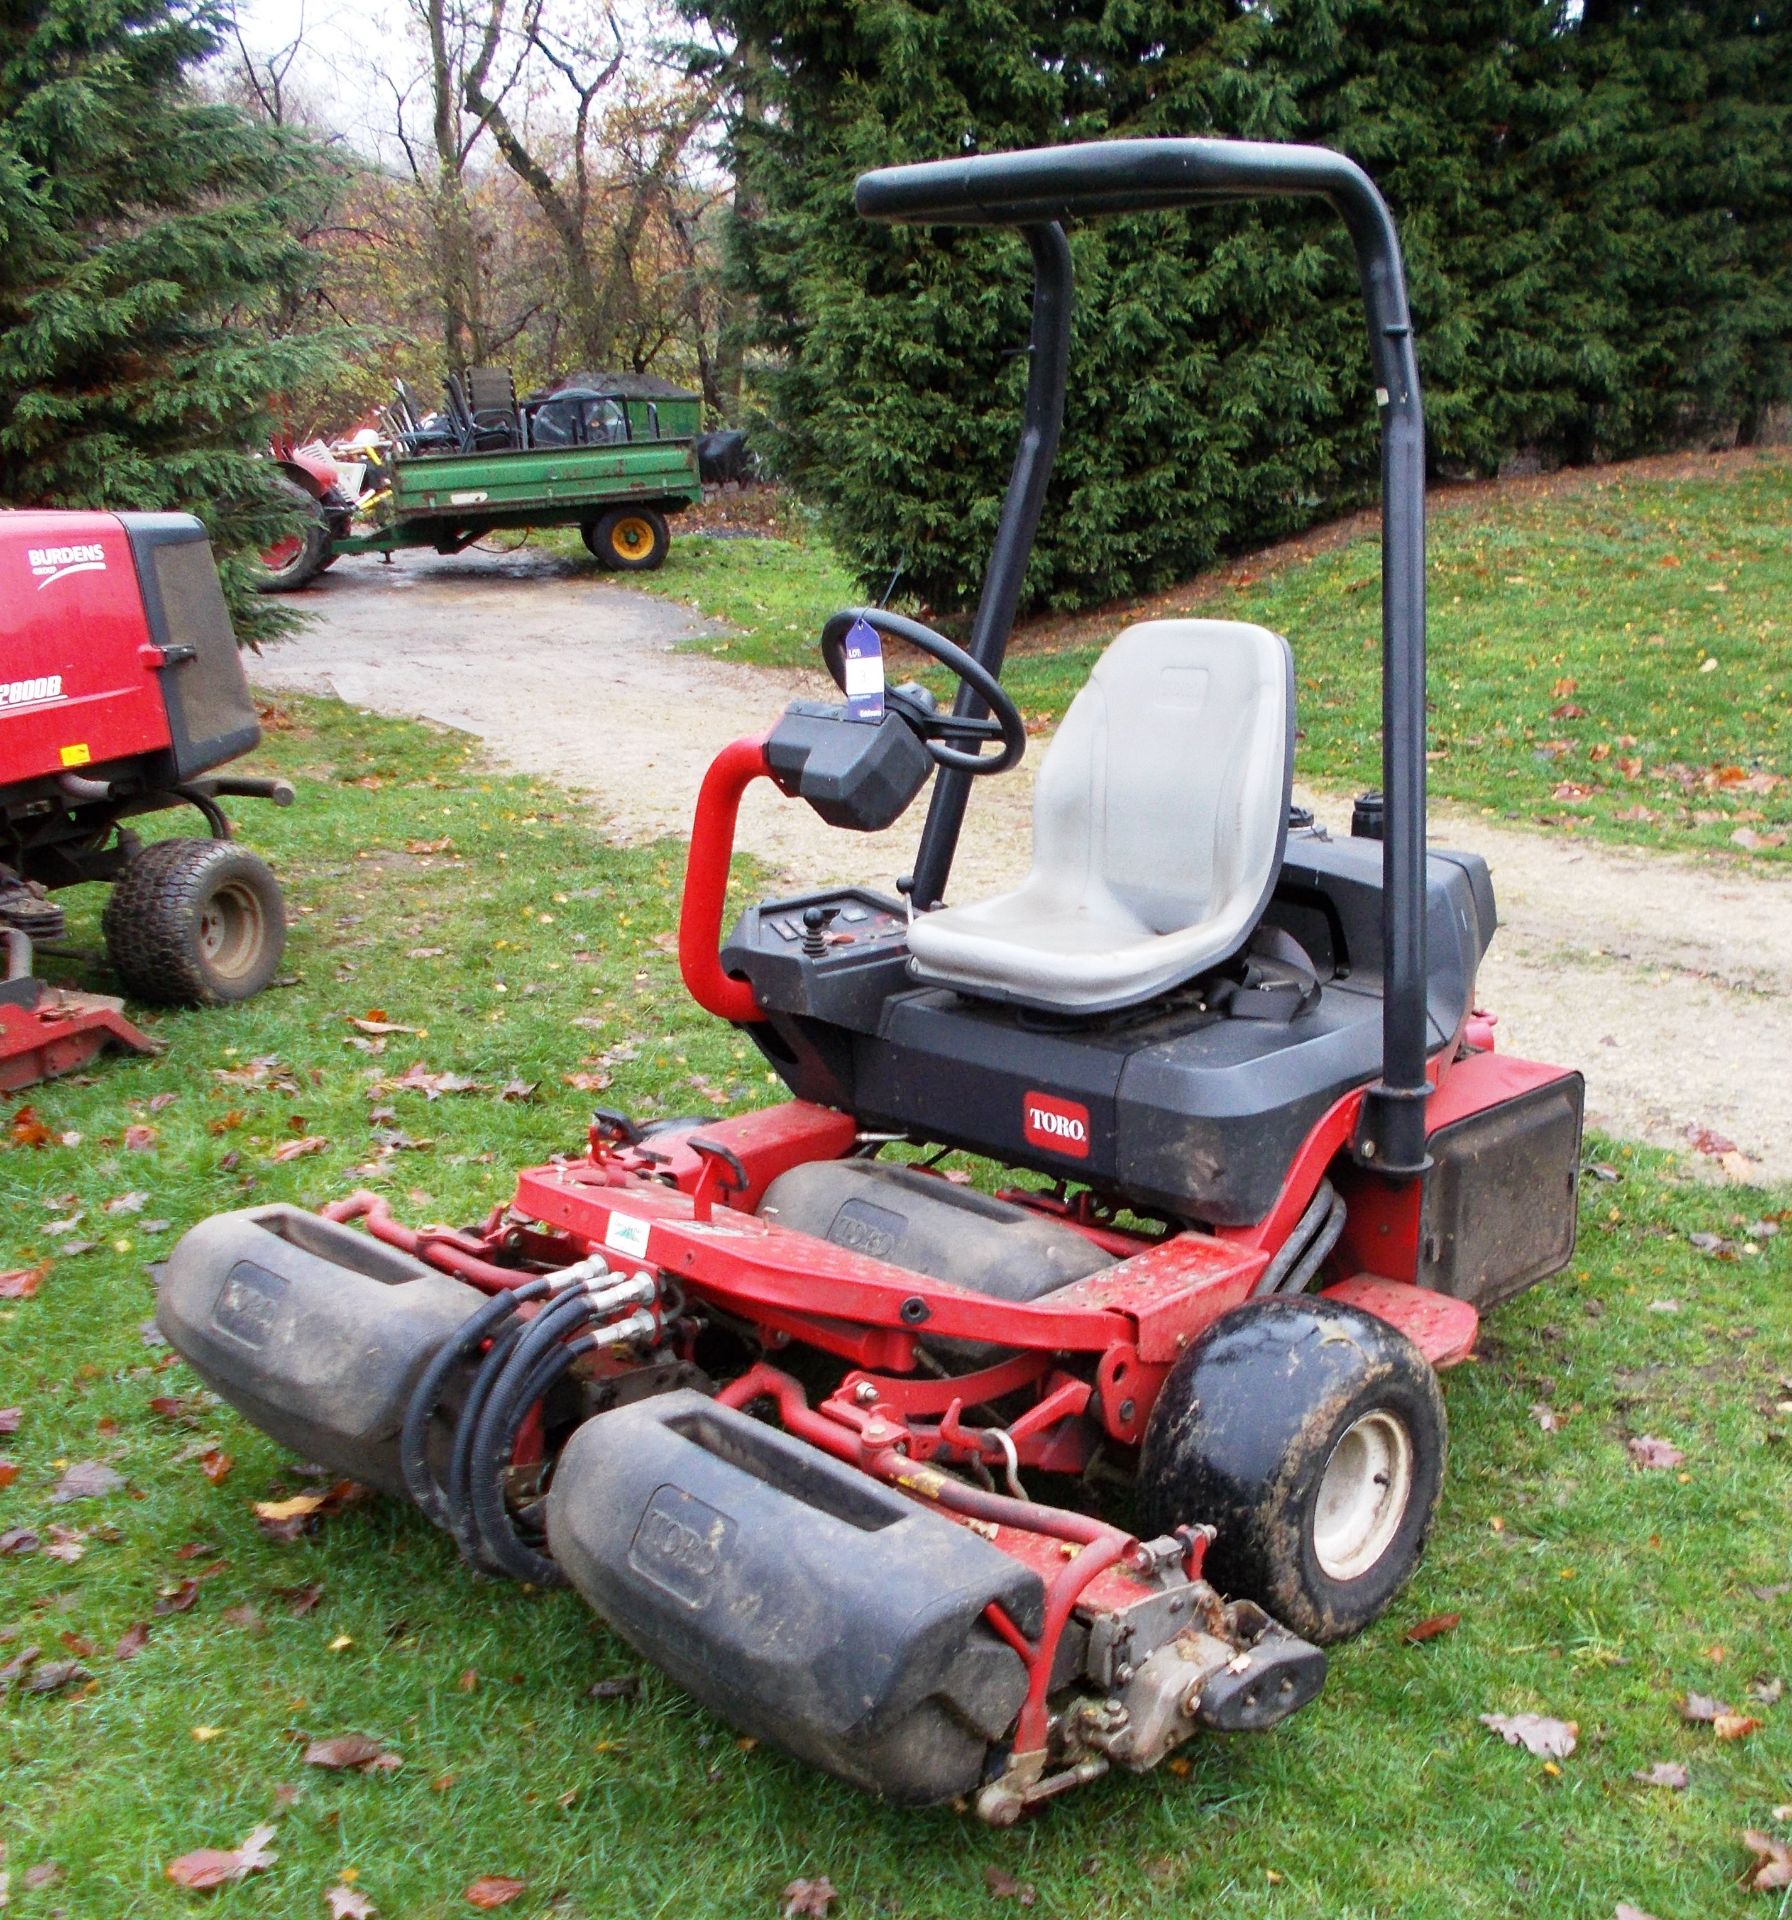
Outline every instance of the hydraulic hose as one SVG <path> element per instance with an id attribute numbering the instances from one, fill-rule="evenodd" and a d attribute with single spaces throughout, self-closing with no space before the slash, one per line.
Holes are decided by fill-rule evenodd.
<path id="1" fill-rule="evenodd" d="M 1317 1234 L 1303 1253 L 1281 1289 L 1284 1293 L 1292 1295 L 1306 1292 L 1341 1236 L 1346 1222 L 1346 1206 L 1342 1198 L 1334 1195 L 1332 1209 Z"/>
<path id="2" fill-rule="evenodd" d="M 584 1351 L 653 1333 L 658 1321 L 644 1308 L 655 1292 L 651 1281 L 643 1280 L 576 1297 L 545 1312 L 519 1337 L 482 1406 L 468 1447 L 467 1512 L 472 1536 L 481 1561 L 537 1586 L 566 1584 L 554 1562 L 524 1539 L 506 1505 L 504 1480 L 523 1421 L 553 1383 Z M 580 1333 L 572 1342 L 563 1335 L 577 1320 L 612 1314 L 631 1303 L 641 1310 L 612 1325 Z"/>
<path id="3" fill-rule="evenodd" d="M 1336 1194 L 1329 1181 L 1322 1179 L 1313 1198 L 1296 1223 L 1286 1240 L 1263 1270 L 1252 1290 L 1252 1298 L 1268 1296 L 1284 1290 L 1285 1283 L 1301 1261 L 1315 1234 L 1319 1232 L 1336 1199 Z"/>
<path id="4" fill-rule="evenodd" d="M 495 1573 L 502 1570 L 486 1562 L 480 1550 L 478 1531 L 473 1519 L 470 1491 L 476 1474 L 473 1459 L 475 1438 L 485 1411 L 525 1341 L 535 1339 L 534 1352 L 538 1353 L 579 1324 L 588 1314 L 588 1295 L 580 1285 L 548 1303 L 534 1319 L 525 1324 L 513 1322 L 502 1328 L 497 1342 L 485 1357 L 471 1383 L 457 1423 L 444 1494 L 446 1525 L 468 1563 L 480 1572 Z"/>
<path id="5" fill-rule="evenodd" d="M 508 1293 L 493 1297 L 474 1313 L 439 1351 L 411 1391 L 400 1436 L 400 1463 L 405 1485 L 412 1499 L 435 1525 L 451 1531 L 446 1497 L 429 1457 L 430 1428 L 447 1382 L 524 1302 L 543 1297 L 553 1289 L 554 1281 L 544 1276 Z"/>

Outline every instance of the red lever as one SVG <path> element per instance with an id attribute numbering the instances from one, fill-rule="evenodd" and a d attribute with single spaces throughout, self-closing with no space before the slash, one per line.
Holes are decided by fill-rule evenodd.
<path id="1" fill-rule="evenodd" d="M 724 974 L 718 957 L 739 802 L 753 779 L 771 774 L 762 737 L 733 741 L 720 752 L 706 773 L 700 789 L 689 846 L 678 936 L 680 969 L 688 991 L 697 1004 L 718 1017 L 737 1023 L 753 1023 L 766 1018 L 750 984 Z"/>

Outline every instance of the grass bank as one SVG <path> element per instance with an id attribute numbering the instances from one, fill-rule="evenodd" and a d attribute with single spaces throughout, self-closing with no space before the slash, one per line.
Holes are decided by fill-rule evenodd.
<path id="1" fill-rule="evenodd" d="M 1683 477 L 1661 477 L 1659 462 L 1447 497 L 1434 513 L 1430 542 L 1430 773 L 1434 795 L 1502 818 L 1634 844 L 1792 859 L 1792 459 L 1766 456 L 1717 462 Z M 1290 637 L 1297 664 L 1301 777 L 1316 785 L 1347 790 L 1377 783 L 1379 746 L 1378 536 L 1367 525 L 1334 543 L 1300 541 L 1138 607 L 1033 623 L 1020 629 L 1005 680 L 1022 707 L 1045 723 L 1062 714 L 1105 642 L 1130 618 L 1186 614 L 1260 622 Z M 798 538 L 676 540 L 666 570 L 646 582 L 731 624 L 729 635 L 696 643 L 756 664 L 813 664 L 821 619 L 857 595 L 818 536 Z"/>
<path id="2" fill-rule="evenodd" d="M 730 1734 L 598 1628 L 576 1598 L 473 1580 L 421 1518 L 393 1501 L 363 1500 L 285 1544 L 260 1531 L 251 1507 L 316 1484 L 146 1339 L 150 1262 L 210 1210 L 374 1184 L 414 1219 L 468 1220 L 506 1195 L 509 1169 L 577 1143 L 593 1098 L 648 1114 L 774 1098 L 752 1051 L 683 1001 L 669 949 L 678 868 L 669 850 L 618 851 L 585 830 L 551 788 L 491 776 L 457 740 L 296 700 L 258 763 L 301 784 L 290 814 L 242 811 L 298 907 L 286 985 L 246 1008 L 155 1020 L 170 1049 L 12 1100 L 0 1132 L 0 1268 L 39 1273 L 32 1297 L 0 1301 L 0 1406 L 20 1410 L 0 1499 L 0 1662 L 21 1662 L 0 1705 L 0 1837 L 19 1915 L 318 1915 L 345 1885 L 393 1920 L 460 1914 L 479 1875 L 522 1880 L 511 1914 L 571 1919 L 771 1917 L 788 1882 L 827 1875 L 840 1891 L 834 1920 L 1000 1920 L 1033 1888 L 1035 1913 L 1066 1916 L 1253 1915 L 1269 1920 L 1609 1913 L 1623 1899 L 1665 1919 L 1780 1910 L 1737 1889 L 1744 1827 L 1791 1838 L 1792 1700 L 1767 1702 L 1792 1657 L 1792 1305 L 1776 1196 L 1688 1183 L 1662 1158 L 1597 1144 L 1574 1268 L 1498 1315 L 1479 1361 L 1448 1378 L 1453 1456 L 1441 1527 L 1419 1580 L 1370 1636 L 1338 1651 L 1321 1701 L 1270 1737 L 1200 1743 L 1156 1776 L 1106 1781 L 1005 1836 L 956 1811 L 897 1814 Z M 276 1864 L 210 1896 L 174 1889 L 163 1867 L 196 1847 L 230 1847 L 268 1821 Z M 1477 1716 L 1524 1710 L 1577 1722 L 1577 1751 L 1548 1765 L 1498 1741 Z M 306 1740 L 364 1734 L 403 1764 L 361 1773 L 305 1765 Z M 1717 1697 L 1760 1725 L 1729 1742 L 1680 1716 L 1687 1692 Z M 68 1467 L 90 1462 L 121 1477 L 110 1493 L 58 1502 Z M 1665 1761 L 1687 1768 L 1684 1791 L 1639 1785 L 1633 1775 Z M 1678 1467 L 1639 1468 L 1628 1442 L 1671 1441 Z M 1421 1645 L 1404 1630 L 1446 1612 L 1460 1623 Z M 63 1685 L 31 1693 L 31 1676 L 73 1662 Z M 94 901 L 75 937 L 96 940 Z"/>

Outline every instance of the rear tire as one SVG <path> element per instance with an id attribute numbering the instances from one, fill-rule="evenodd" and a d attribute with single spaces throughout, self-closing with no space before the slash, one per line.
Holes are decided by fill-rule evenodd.
<path id="1" fill-rule="evenodd" d="M 657 570 L 663 563 L 670 544 L 669 528 L 663 515 L 653 508 L 632 506 L 612 510 L 585 522 L 581 529 L 582 537 L 595 558 L 606 568 L 622 571 Z"/>
<path id="2" fill-rule="evenodd" d="M 102 920 L 108 957 L 127 994 L 140 1001 L 165 1005 L 218 1005 L 248 1000 L 273 979 L 283 953 L 287 925 L 280 885 L 262 859 L 228 842 L 176 838 L 149 844 L 129 862 L 115 883 Z"/>
<path id="3" fill-rule="evenodd" d="M 1448 1424 L 1435 1373 L 1418 1349 L 1395 1328 L 1359 1309 L 1318 1299 L 1266 1299 L 1237 1307 L 1202 1335 L 1173 1368 L 1151 1413 L 1138 1478 L 1145 1523 L 1152 1534 L 1203 1521 L 1216 1527 L 1204 1571 L 1223 1594 L 1251 1599 L 1300 1635 L 1320 1645 L 1358 1634 L 1378 1618 L 1418 1568 L 1443 1486 Z"/>
<path id="4" fill-rule="evenodd" d="M 329 527 L 323 507 L 305 488 L 283 474 L 272 477 L 272 489 L 295 508 L 307 515 L 302 528 L 262 553 L 252 581 L 257 590 L 264 593 L 289 592 L 303 587 L 321 572 L 329 561 Z"/>

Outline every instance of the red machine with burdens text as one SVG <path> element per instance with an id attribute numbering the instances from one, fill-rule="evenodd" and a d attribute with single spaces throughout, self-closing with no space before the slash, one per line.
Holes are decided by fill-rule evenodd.
<path id="1" fill-rule="evenodd" d="M 0 927 L 8 947 L 7 977 L 0 989 L 0 1091 L 79 1067 L 109 1041 L 139 1050 L 151 1045 L 113 998 L 51 988 L 31 975 L 31 943 L 57 940 L 66 929 L 56 890 L 91 880 L 113 885 L 104 923 L 108 957 L 129 995 L 165 1005 L 243 1000 L 264 987 L 279 963 L 286 921 L 278 883 L 262 861 L 234 845 L 219 799 L 235 794 L 291 802 L 286 783 L 215 772 L 259 744 L 260 730 L 204 529 L 188 514 L 27 511 L 0 513 Z M 144 842 L 126 821 L 178 805 L 198 809 L 207 836 Z"/>

